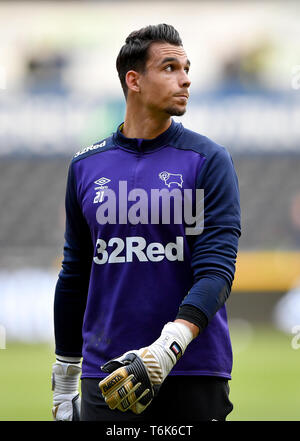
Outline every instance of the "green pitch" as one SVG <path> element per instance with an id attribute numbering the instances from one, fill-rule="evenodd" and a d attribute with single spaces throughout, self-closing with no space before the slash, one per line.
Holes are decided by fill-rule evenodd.
<path id="1" fill-rule="evenodd" d="M 53 357 L 53 348 L 49 345 L 40 345 L 14 344 L 7 342 L 6 349 L 0 351 L 0 389 L 1 393 L 0 408 L 0 420 L 9 421 L 27 421 L 52 420 L 51 413 L 51 376 L 52 364 L 55 360 Z"/>
<path id="2" fill-rule="evenodd" d="M 230 398 L 234 405 L 234 409 L 230 415 L 229 421 L 245 420 L 252 421 L 289 421 L 300 420 L 300 382 L 299 378 L 300 366 L 300 349 L 296 350 L 292 348 L 291 342 L 294 335 L 287 335 L 271 328 L 260 327 L 245 329 L 233 328 L 231 332 L 234 352 L 234 365 L 232 375 Z"/>
<path id="3" fill-rule="evenodd" d="M 241 323 L 242 326 L 232 325 L 231 335 L 235 354 L 234 358 L 233 379 L 230 383 L 231 389 L 230 397 L 235 407 L 228 420 L 232 421 L 241 420 L 300 420 L 300 382 L 299 378 L 300 366 L 300 350 L 292 349 L 291 343 L 292 337 L 281 333 L 271 328 L 250 327 Z M 0 351 L 0 421 L 24 421 L 51 420 L 52 395 L 51 390 L 51 367 L 54 360 L 53 353 L 53 347 L 49 345 L 27 345 L 8 343 L 6 349 Z"/>

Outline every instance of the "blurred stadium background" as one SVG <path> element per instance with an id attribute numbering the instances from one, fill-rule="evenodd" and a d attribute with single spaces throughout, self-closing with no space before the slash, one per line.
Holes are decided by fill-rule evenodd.
<path id="1" fill-rule="evenodd" d="M 300 143 L 300 3 L 291 1 L 231 2 L 204 1 L 186 2 L 131 1 L 23 2 L 0 2 L 0 207 L 0 420 L 50 420 L 51 399 L 50 376 L 53 353 L 52 305 L 54 289 L 61 260 L 64 226 L 64 194 L 68 164 L 76 151 L 109 135 L 123 119 L 125 106 L 115 67 L 115 58 L 128 33 L 145 25 L 164 22 L 172 24 L 179 30 L 192 65 L 191 72 L 191 98 L 187 114 L 181 119 L 185 126 L 208 136 L 227 147 L 233 157 L 240 183 L 243 231 L 233 291 L 227 305 L 233 343 L 234 363 L 231 397 L 235 407 L 229 420 L 300 420 L 300 414 Z"/>

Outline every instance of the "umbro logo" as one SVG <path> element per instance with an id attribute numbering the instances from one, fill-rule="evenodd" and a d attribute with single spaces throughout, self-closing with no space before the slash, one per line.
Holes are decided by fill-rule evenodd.
<path id="1" fill-rule="evenodd" d="M 95 186 L 96 194 L 93 201 L 94 204 L 103 202 L 105 188 L 106 189 L 108 188 L 106 184 L 112 181 L 110 179 L 105 177 L 101 177 L 101 178 L 93 182 L 98 185 L 97 186 L 96 188 Z"/>
<path id="2" fill-rule="evenodd" d="M 106 184 L 111 181 L 110 179 L 103 177 L 101 177 L 101 178 L 95 181 L 94 180 L 95 184 L 102 186 Z"/>

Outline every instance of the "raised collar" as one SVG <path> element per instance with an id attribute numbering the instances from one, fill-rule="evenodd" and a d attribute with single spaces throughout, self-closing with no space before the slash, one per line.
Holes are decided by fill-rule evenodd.
<path id="1" fill-rule="evenodd" d="M 160 148 L 170 143 L 174 138 L 179 136 L 183 130 L 183 127 L 181 123 L 177 123 L 172 119 L 170 127 L 165 131 L 155 138 L 151 139 L 128 138 L 124 136 L 121 130 L 123 123 L 119 125 L 117 131 L 113 134 L 114 142 L 121 147 L 136 152 L 141 152 L 146 153 Z"/>

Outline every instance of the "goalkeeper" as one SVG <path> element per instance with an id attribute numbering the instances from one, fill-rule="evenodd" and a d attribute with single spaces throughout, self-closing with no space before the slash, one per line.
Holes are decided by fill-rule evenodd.
<path id="1" fill-rule="evenodd" d="M 171 118 L 185 114 L 190 84 L 189 74 L 190 64 L 177 31 L 168 24 L 145 27 L 129 35 L 117 58 L 117 68 L 126 101 L 126 112 L 124 121 L 111 136 L 76 153 L 69 167 L 66 195 L 66 224 L 63 262 L 56 287 L 54 305 L 55 349 L 56 358 L 52 370 L 53 418 L 58 420 L 135 421 L 188 421 L 225 420 L 233 407 L 228 395 L 232 364 L 232 352 L 225 303 L 231 291 L 240 234 L 240 211 L 238 183 L 232 160 L 227 150 L 206 137 L 187 129 Z M 159 190 L 159 204 L 153 203 L 153 190 Z M 166 200 L 165 196 L 176 193 L 181 199 Z M 188 216 L 188 207 L 192 208 L 193 215 Z"/>

